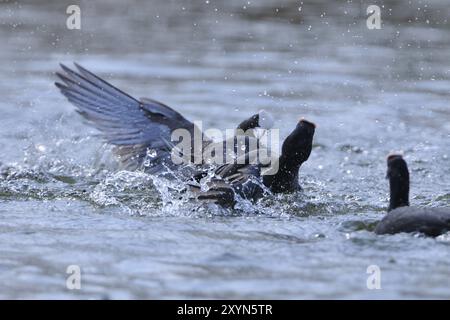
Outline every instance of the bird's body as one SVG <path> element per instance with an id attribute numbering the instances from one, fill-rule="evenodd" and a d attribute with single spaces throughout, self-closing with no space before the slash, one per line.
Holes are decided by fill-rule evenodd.
<path id="1" fill-rule="evenodd" d="M 377 225 L 374 232 L 378 234 L 392 234 L 404 232 L 407 233 L 421 233 L 430 236 L 436 236 L 450 231 L 450 208 L 433 208 L 409 207 L 409 171 L 405 160 L 399 155 L 390 155 L 387 159 L 388 170 L 387 175 L 390 185 L 390 202 L 388 212 Z"/>
<path id="2" fill-rule="evenodd" d="M 61 65 L 64 73 L 56 73 L 63 83 L 56 83 L 62 94 L 77 107 L 79 113 L 101 131 L 105 140 L 115 147 L 114 151 L 125 169 L 132 170 L 143 168 L 147 173 L 172 175 L 174 171 L 191 181 L 190 186 L 199 199 L 209 199 L 222 204 L 233 205 L 232 195 L 236 194 L 254 200 L 261 196 L 263 184 L 272 192 L 290 192 L 300 189 L 298 182 L 298 171 L 302 163 L 307 160 L 311 151 L 315 125 L 302 119 L 284 142 L 281 157 L 274 156 L 275 151 L 261 145 L 258 137 L 247 130 L 258 128 L 267 128 L 273 122 L 265 111 L 254 115 L 240 123 L 234 136 L 226 141 L 214 142 L 203 133 L 199 128 L 176 111 L 164 104 L 148 98 L 137 100 L 79 65 L 75 64 L 78 72 Z M 183 148 L 172 141 L 174 131 L 188 135 L 189 148 Z M 200 180 L 212 170 L 213 176 L 208 183 L 208 190 L 199 187 Z M 222 155 L 220 163 L 215 162 L 218 154 Z M 268 151 L 263 153 L 266 158 L 261 159 L 261 151 Z M 237 150 L 246 150 L 242 154 Z M 233 153 L 230 158 L 229 151 Z"/>
<path id="3" fill-rule="evenodd" d="M 450 208 L 426 208 L 403 206 L 390 211 L 386 215 L 377 225 L 374 231 L 378 234 L 392 234 L 404 232 L 409 233 L 417 232 L 433 237 L 450 231 Z"/>

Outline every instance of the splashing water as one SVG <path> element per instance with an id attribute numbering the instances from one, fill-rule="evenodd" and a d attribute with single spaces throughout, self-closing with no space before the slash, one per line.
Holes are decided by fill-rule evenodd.
<path id="1" fill-rule="evenodd" d="M 193 4 L 181 14 L 177 2 L 152 1 L 151 8 L 131 12 L 124 19 L 122 5 L 101 0 L 87 3 L 82 9 L 91 16 L 108 12 L 109 25 L 85 18 L 81 33 L 69 32 L 59 23 L 66 18 L 64 5 L 0 3 L 1 36 L 5 43 L 0 54 L 9 67 L 1 70 L 0 183 L 0 298 L 333 298 L 448 298 L 450 294 L 449 234 L 433 239 L 411 235 L 377 236 L 370 232 L 386 210 L 388 197 L 385 176 L 385 154 L 403 149 L 412 172 L 411 203 L 423 206 L 450 206 L 449 169 L 450 132 L 448 55 L 450 44 L 447 20 L 448 4 L 444 1 L 433 1 L 432 8 L 409 23 L 410 17 L 418 15 L 415 6 L 385 0 L 386 6 L 393 8 L 392 15 L 384 17 L 381 32 L 368 30 L 359 22 L 360 5 L 328 6 L 323 1 L 305 2 L 299 12 L 298 3 L 274 14 L 279 5 L 267 0 L 247 5 L 244 11 L 236 1 L 217 3 L 220 15 L 210 16 L 214 7 Z M 174 172 L 175 179 L 121 170 L 110 150 L 92 128 L 87 126 L 53 86 L 59 62 L 79 61 L 133 96 L 146 95 L 166 103 L 191 120 L 204 120 L 205 127 L 234 128 L 240 121 L 262 109 L 272 112 L 281 137 L 286 137 L 301 116 L 318 123 L 312 155 L 299 172 L 303 192 L 286 195 L 268 195 L 255 204 L 239 199 L 235 211 L 193 201 L 183 189 L 186 182 Z M 82 272 L 82 290 L 72 292 L 65 287 L 67 265 L 80 265 Z M 369 265 L 380 266 L 383 290 L 368 290 L 366 283 Z M 159 155 L 148 149 L 144 165 Z M 132 0 L 131 9 L 146 6 L 141 2 Z M 28 14 L 34 18 L 25 24 L 18 24 Z M 209 174 L 202 183 L 204 189 L 212 178 Z M 148 16 L 149 11 L 158 12 L 158 18 Z M 46 39 L 56 43 L 50 47 Z"/>

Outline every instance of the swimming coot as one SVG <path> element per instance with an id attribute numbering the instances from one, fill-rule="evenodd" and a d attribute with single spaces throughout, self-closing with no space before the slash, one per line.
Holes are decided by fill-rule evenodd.
<path id="1" fill-rule="evenodd" d="M 388 212 L 384 218 L 379 222 L 374 231 L 378 234 L 393 234 L 403 232 L 411 233 L 416 232 L 431 236 L 437 236 L 450 230 L 450 208 L 422 208 L 409 206 L 409 187 L 410 181 L 408 168 L 406 162 L 401 155 L 394 154 L 387 157 L 387 176 L 390 186 L 390 200 Z"/>

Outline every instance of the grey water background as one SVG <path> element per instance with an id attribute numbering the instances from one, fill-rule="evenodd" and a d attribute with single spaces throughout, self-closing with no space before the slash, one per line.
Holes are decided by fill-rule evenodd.
<path id="1" fill-rule="evenodd" d="M 384 213 L 388 203 L 388 184 L 385 177 L 385 156 L 392 151 L 403 151 L 412 173 L 411 203 L 423 206 L 450 206 L 450 61 L 450 8 L 446 1 L 213 1 L 0 1 L 0 298 L 127 298 L 351 298 L 450 298 L 450 235 L 434 239 L 413 235 L 376 236 L 370 231 Z M 59 61 L 67 64 L 77 61 L 135 97 L 151 97 L 170 105 L 191 120 L 202 120 L 205 127 L 232 128 L 242 119 L 263 108 L 273 114 L 283 139 L 303 116 L 317 124 L 314 148 L 309 160 L 300 170 L 303 193 L 270 197 L 253 206 L 245 205 L 238 211 L 228 211 L 174 200 L 167 191 L 167 183 L 138 172 L 117 171 L 111 151 L 53 86 Z M 382 30 L 367 30 L 365 9 L 370 4 L 381 5 Z M 71 4 L 81 5 L 81 30 L 67 30 L 65 9 Z M 82 269 L 81 290 L 66 289 L 66 267 L 78 264 Z M 372 264 L 381 268 L 381 290 L 368 290 L 366 269 Z"/>

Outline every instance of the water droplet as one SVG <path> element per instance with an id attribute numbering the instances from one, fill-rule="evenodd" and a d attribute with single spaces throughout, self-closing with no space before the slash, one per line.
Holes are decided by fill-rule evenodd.
<path id="1" fill-rule="evenodd" d="M 35 144 L 35 148 L 40 152 L 44 152 L 46 151 L 46 147 L 45 146 L 41 144 L 37 144 L 36 146 Z"/>
<path id="2" fill-rule="evenodd" d="M 147 154 L 146 152 L 147 157 L 154 158 L 158 155 L 157 154 L 156 150 L 152 149 L 147 149 Z"/>

